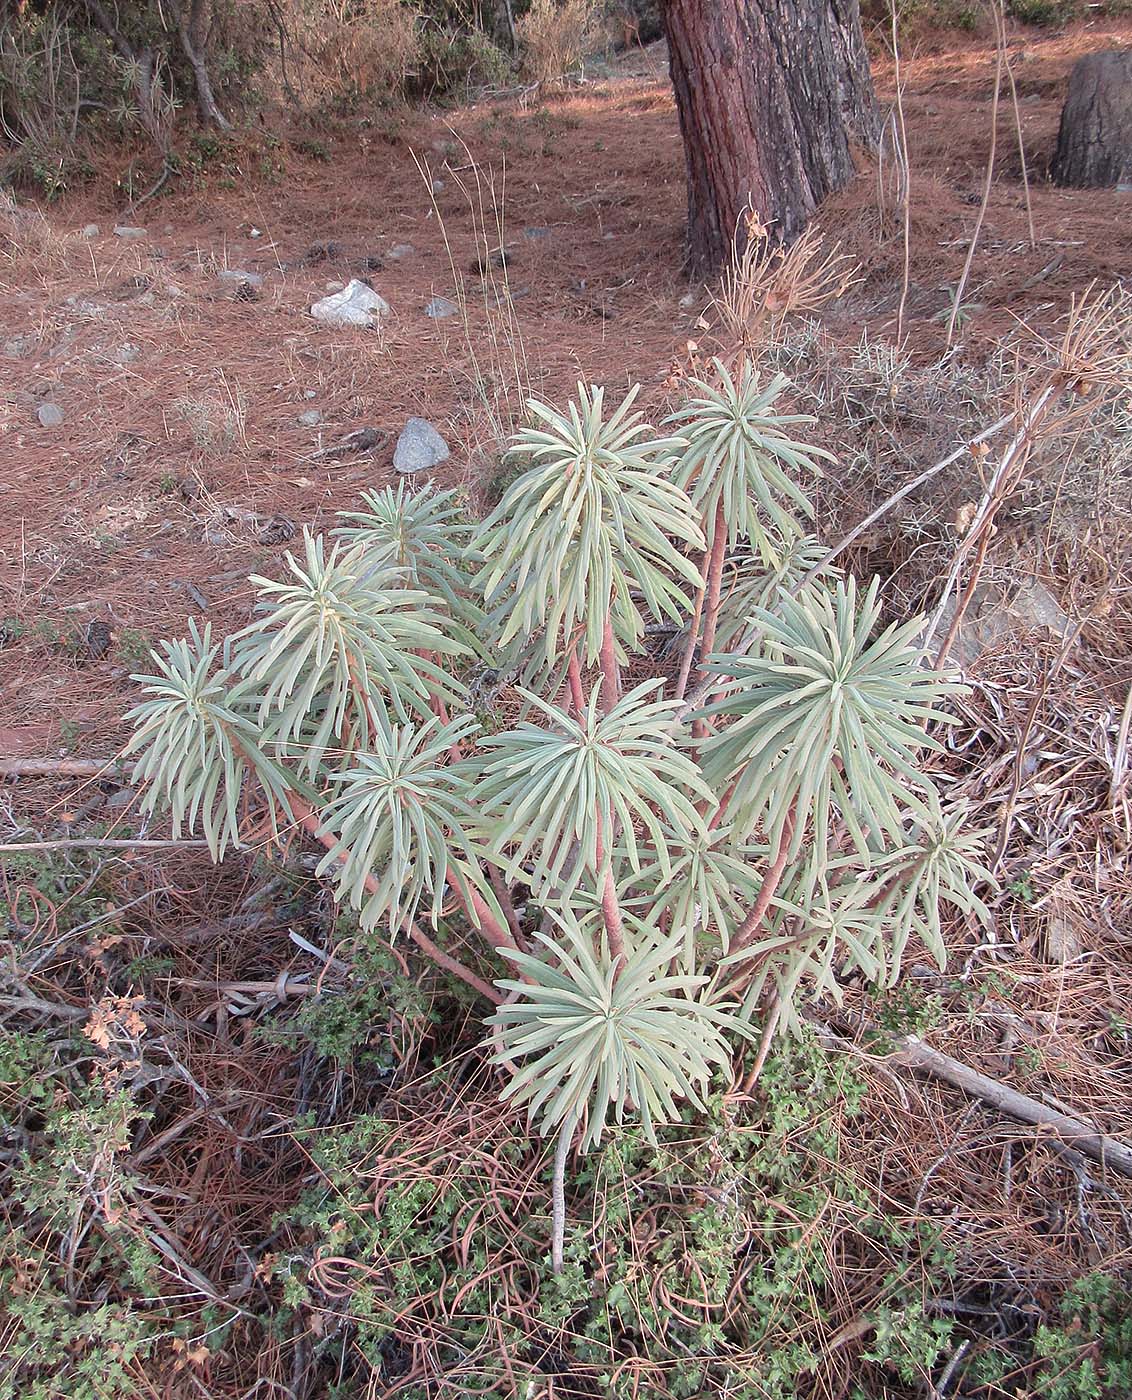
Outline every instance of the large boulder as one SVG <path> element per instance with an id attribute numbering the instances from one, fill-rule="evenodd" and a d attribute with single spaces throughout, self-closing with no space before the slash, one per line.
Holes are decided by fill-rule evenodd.
<path id="1" fill-rule="evenodd" d="M 1111 187 L 1132 182 L 1132 50 L 1114 50 L 1089 54 L 1077 61 L 1070 76 L 1068 94 L 1062 113 L 1057 149 L 1050 169 L 1054 183 L 1077 187 Z"/>

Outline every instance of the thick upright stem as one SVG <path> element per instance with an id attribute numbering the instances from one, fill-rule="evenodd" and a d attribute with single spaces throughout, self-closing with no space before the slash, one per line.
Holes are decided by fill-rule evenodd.
<path id="1" fill-rule="evenodd" d="M 564 1122 L 558 1136 L 555 1153 L 552 1183 L 552 1270 L 555 1275 L 561 1274 L 564 1266 L 565 1202 L 565 1170 L 567 1157 L 575 1126 L 575 1120 L 569 1116 Z"/>
<path id="2" fill-rule="evenodd" d="M 616 647 L 610 619 L 607 615 L 605 623 L 600 656 L 602 708 L 605 713 L 609 713 L 618 703 L 620 696 L 620 675 L 616 652 Z"/>
<path id="3" fill-rule="evenodd" d="M 727 547 L 727 531 L 722 498 L 717 505 L 709 547 L 709 551 L 703 619 L 703 632 L 700 650 L 700 667 L 714 648 L 722 589 L 722 579 Z M 707 727 L 703 720 L 697 720 L 693 726 L 693 736 L 699 740 L 707 734 Z"/>
<path id="4" fill-rule="evenodd" d="M 576 646 L 571 649 L 568 664 L 568 684 L 572 706 L 576 717 L 580 722 L 585 713 L 586 704 Z"/>

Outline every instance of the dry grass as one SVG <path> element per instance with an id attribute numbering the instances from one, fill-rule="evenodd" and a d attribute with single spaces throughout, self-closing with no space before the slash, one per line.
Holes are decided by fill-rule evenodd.
<path id="1" fill-rule="evenodd" d="M 579 72 L 589 44 L 593 37 L 597 6 L 594 0 L 533 0 L 530 9 L 516 25 L 516 32 L 522 51 L 523 74 L 532 82 L 548 88 L 558 85 Z"/>

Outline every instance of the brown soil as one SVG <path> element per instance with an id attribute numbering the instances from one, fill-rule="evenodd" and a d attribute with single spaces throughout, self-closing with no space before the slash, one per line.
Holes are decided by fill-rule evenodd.
<path id="1" fill-rule="evenodd" d="M 566 395 L 579 375 L 622 387 L 639 378 L 656 407 L 673 355 L 702 333 L 706 290 L 689 288 L 680 275 L 684 190 L 680 139 L 660 45 L 623 58 L 617 77 L 532 107 L 508 98 L 441 115 L 358 125 L 315 148 L 299 139 L 257 140 L 205 170 L 198 187 L 153 200 L 131 218 L 95 193 L 46 209 L 46 223 L 18 222 L 0 256 L 0 343 L 26 337 L 24 355 L 2 354 L 0 509 L 0 614 L 26 629 L 0 649 L 0 749 L 11 755 L 112 753 L 132 691 L 127 677 L 148 638 L 181 633 L 192 615 L 225 627 L 247 615 L 246 572 L 273 569 L 288 527 L 322 529 L 365 488 L 390 481 L 393 441 L 410 413 L 438 423 L 453 447 L 449 476 L 479 495 L 494 466 L 494 429 L 471 388 L 475 375 L 459 319 L 432 322 L 422 311 L 430 296 L 454 293 L 445 237 L 467 288 L 476 355 L 486 353 L 482 280 L 469 273 L 479 250 L 474 213 L 458 186 L 476 177 L 464 149 L 446 159 L 432 145 L 458 134 L 503 205 L 509 278 L 531 387 L 550 400 Z M 1017 317 L 1050 323 L 1091 279 L 1109 283 L 1132 269 L 1129 195 L 1058 190 L 1044 182 L 1067 72 L 1080 52 L 1132 43 L 1132 22 L 1109 21 L 1052 33 L 1020 30 L 1012 45 L 1036 239 L 1031 246 L 1010 103 L 1000 113 L 998 170 L 968 291 L 963 353 L 976 358 Z M 988 149 L 993 57 L 983 39 L 940 37 L 905 59 L 905 100 L 912 158 L 911 343 L 925 356 L 937 353 L 976 212 Z M 821 225 L 863 261 L 867 280 L 830 318 L 847 335 L 893 327 L 903 250 L 897 230 L 881 236 L 873 167 L 822 212 Z M 369 276 L 394 310 L 381 334 L 325 329 L 306 314 L 311 301 L 354 274 Z M 234 440 L 202 447 L 186 421 L 185 401 L 206 400 L 237 411 Z M 318 456 L 363 425 L 383 430 L 383 446 L 367 455 Z M 227 267 L 264 276 L 257 300 L 241 301 L 216 272 Z M 35 410 L 48 397 L 66 411 L 63 427 L 40 428 Z M 97 618 L 113 632 L 107 656 L 86 644 L 87 626 Z M 132 243 L 111 235 L 116 221 L 145 223 L 148 237 Z M 434 210 L 415 153 L 445 182 Z M 892 97 L 893 65 L 881 56 L 875 69 L 882 100 Z M 297 415 L 314 407 L 324 415 L 320 428 L 300 428 Z M 415 254 L 392 262 L 388 250 L 408 241 Z M 91 219 L 103 232 L 87 242 L 78 232 Z M 319 261 L 308 254 L 326 241 L 338 245 Z"/>

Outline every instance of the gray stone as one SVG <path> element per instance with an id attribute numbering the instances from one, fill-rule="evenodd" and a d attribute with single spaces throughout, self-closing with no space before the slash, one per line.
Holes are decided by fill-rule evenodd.
<path id="1" fill-rule="evenodd" d="M 395 261 L 399 261 L 412 256 L 415 252 L 413 245 L 406 243 L 396 244 L 386 255 L 389 260 Z"/>
<path id="2" fill-rule="evenodd" d="M 309 389 L 304 390 L 303 397 L 307 400 L 311 400 L 317 397 L 317 391 L 313 389 Z"/>
<path id="3" fill-rule="evenodd" d="M 309 428 L 316 427 L 322 423 L 323 416 L 320 410 L 316 409 L 311 409 L 301 412 L 298 416 L 298 422 L 300 426 Z"/>
<path id="4" fill-rule="evenodd" d="M 147 235 L 147 229 L 139 226 L 117 225 L 114 229 L 114 235 L 119 238 L 129 241 L 133 241 L 144 239 Z"/>
<path id="5" fill-rule="evenodd" d="M 15 358 L 23 358 L 33 353 L 38 344 L 38 337 L 30 333 L 5 341 L 3 349 L 5 355 Z"/>
<path id="6" fill-rule="evenodd" d="M 109 353 L 108 358 L 114 364 L 123 367 L 134 362 L 140 357 L 141 349 L 137 344 L 130 342 L 125 342 Z"/>
<path id="7" fill-rule="evenodd" d="M 443 319 L 458 314 L 459 308 L 457 304 L 444 296 L 434 296 L 425 307 L 425 314 L 434 319 Z"/>
<path id="8" fill-rule="evenodd" d="M 262 287 L 264 279 L 260 274 L 238 269 L 224 269 L 218 273 L 219 280 L 229 283 L 248 285 L 257 288 Z"/>
<path id="9" fill-rule="evenodd" d="M 412 416 L 407 422 L 398 440 L 394 454 L 394 467 L 399 473 L 408 474 L 427 470 L 450 457 L 449 446 L 434 426 L 426 420 Z"/>
<path id="10" fill-rule="evenodd" d="M 984 652 L 1015 644 L 1014 639 L 1021 633 L 1044 630 L 1059 638 L 1066 636 L 1072 623 L 1048 588 L 1034 577 L 1025 577 L 1013 587 L 993 582 L 979 583 L 958 630 L 949 658 L 962 666 L 968 666 Z M 955 617 L 956 600 L 952 597 L 943 612 L 936 636 L 937 643 L 946 635 Z"/>
<path id="11" fill-rule="evenodd" d="M 431 187 L 433 195 L 438 195 L 444 191 L 445 185 L 444 181 L 439 179 L 433 179 L 431 183 Z"/>
<path id="12" fill-rule="evenodd" d="M 537 241 L 546 239 L 551 236 L 551 230 L 546 227 L 533 226 L 523 229 L 523 237 L 529 241 Z"/>
<path id="13" fill-rule="evenodd" d="M 42 427 L 50 429 L 61 426 L 64 421 L 64 414 L 62 409 L 56 404 L 49 402 L 40 405 L 37 411 L 37 419 Z"/>
<path id="14" fill-rule="evenodd" d="M 84 226 L 81 235 L 84 239 L 88 240 L 96 238 L 100 235 L 100 228 L 98 224 L 92 222 Z"/>
<path id="15" fill-rule="evenodd" d="M 354 278 L 340 291 L 315 302 L 310 309 L 310 314 L 317 320 L 333 326 L 373 327 L 391 310 L 388 304 L 376 291 Z"/>

